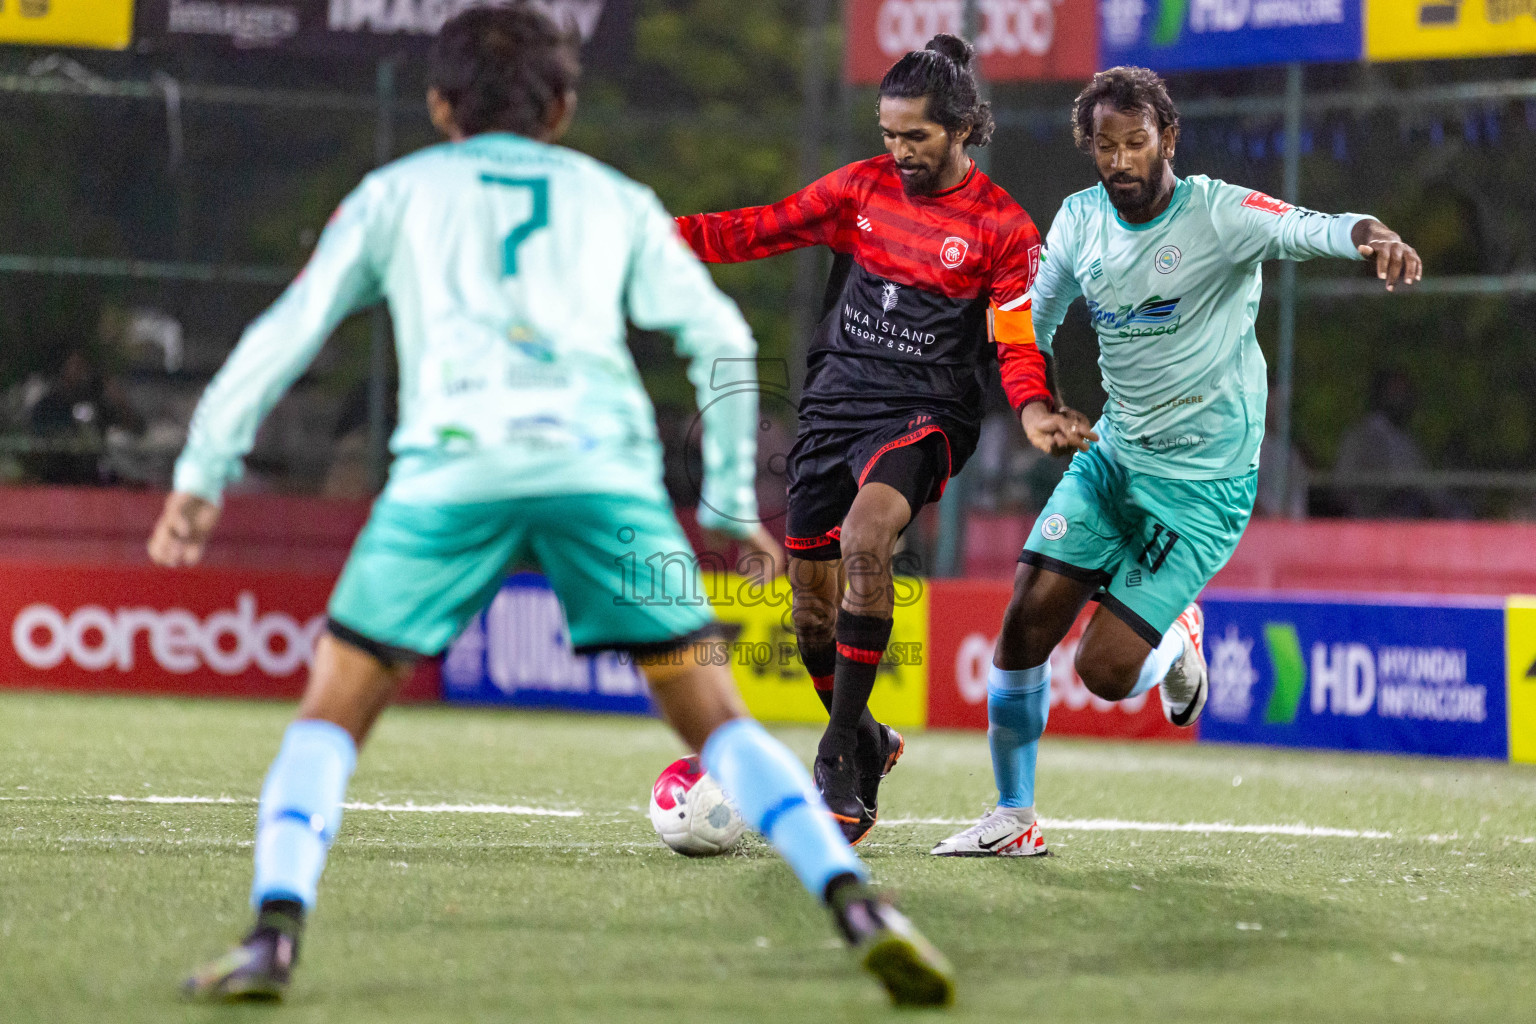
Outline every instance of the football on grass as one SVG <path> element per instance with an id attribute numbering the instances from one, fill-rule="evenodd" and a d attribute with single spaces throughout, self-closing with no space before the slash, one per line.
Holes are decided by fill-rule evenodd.
<path id="1" fill-rule="evenodd" d="M 696 755 L 676 760 L 660 774 L 652 789 L 649 812 L 652 823 L 663 842 L 674 851 L 689 856 L 714 856 L 729 850 L 737 843 L 746 827 L 744 821 L 728 800 L 716 781 L 705 772 Z"/>

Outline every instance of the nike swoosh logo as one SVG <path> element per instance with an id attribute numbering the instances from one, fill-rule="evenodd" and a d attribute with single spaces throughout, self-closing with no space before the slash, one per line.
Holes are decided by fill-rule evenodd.
<path id="1" fill-rule="evenodd" d="M 984 842 L 978 841 L 978 847 L 982 849 L 991 849 L 1008 838 L 1006 835 L 997 838 L 989 842 Z"/>

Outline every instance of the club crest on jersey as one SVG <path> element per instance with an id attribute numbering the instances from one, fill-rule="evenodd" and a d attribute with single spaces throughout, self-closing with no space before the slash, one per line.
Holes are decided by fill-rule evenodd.
<path id="1" fill-rule="evenodd" d="M 968 253 L 968 242 L 956 236 L 949 236 L 943 242 L 940 252 L 941 261 L 945 267 L 952 269 L 958 268 L 964 261 Z"/>
<path id="2" fill-rule="evenodd" d="M 1182 259 L 1182 252 L 1174 245 L 1165 245 L 1155 254 L 1154 265 L 1158 273 L 1167 275 L 1176 269 Z"/>
<path id="3" fill-rule="evenodd" d="M 895 308 L 899 300 L 899 286 L 893 283 L 885 283 L 882 288 L 882 311 L 888 313 Z"/>

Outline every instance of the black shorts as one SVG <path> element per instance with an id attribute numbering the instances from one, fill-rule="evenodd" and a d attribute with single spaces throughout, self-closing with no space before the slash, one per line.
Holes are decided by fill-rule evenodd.
<path id="1" fill-rule="evenodd" d="M 870 482 L 880 482 L 897 489 L 908 501 L 914 518 L 925 504 L 939 500 L 947 482 L 975 449 L 975 432 L 925 416 L 875 422 L 863 429 L 804 427 L 788 457 L 788 508 L 785 545 L 791 555 L 806 560 L 829 561 L 841 558 L 839 538 L 842 523 L 860 488 Z"/>

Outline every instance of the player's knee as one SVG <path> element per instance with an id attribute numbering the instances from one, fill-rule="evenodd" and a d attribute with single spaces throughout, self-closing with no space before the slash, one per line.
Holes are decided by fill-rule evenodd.
<path id="1" fill-rule="evenodd" d="M 873 515 L 859 516 L 851 513 L 843 525 L 840 537 L 840 543 L 845 564 L 861 560 L 888 561 L 897 539 L 902 525 L 887 518 Z"/>
<path id="2" fill-rule="evenodd" d="M 1079 646 L 1074 663 L 1075 670 L 1087 689 L 1096 696 L 1109 701 L 1123 700 L 1133 689 L 1138 677 L 1140 664 L 1128 664 L 1085 643 Z"/>
<path id="3" fill-rule="evenodd" d="M 829 641 L 835 638 L 836 607 L 822 599 L 820 594 L 809 595 L 805 601 L 796 593 L 791 610 L 791 619 L 795 634 L 803 640 L 813 641 L 824 640 Z"/>
<path id="4" fill-rule="evenodd" d="M 1033 608 L 1029 595 L 1016 592 L 1007 609 L 999 642 L 1009 663 L 1001 667 L 1012 669 L 1036 667 L 1046 662 L 1062 638 L 1050 625 L 1051 617 L 1043 614 L 1041 609 Z"/>

